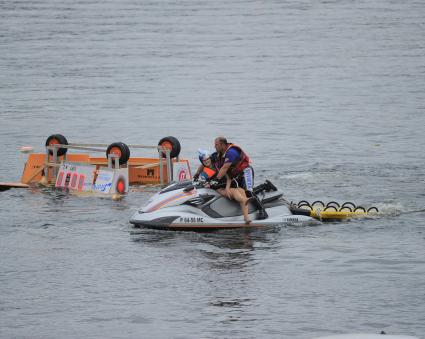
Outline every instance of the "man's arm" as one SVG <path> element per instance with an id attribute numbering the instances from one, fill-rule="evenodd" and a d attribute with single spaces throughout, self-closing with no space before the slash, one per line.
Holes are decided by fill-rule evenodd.
<path id="1" fill-rule="evenodd" d="M 223 178 L 226 174 L 231 165 L 231 163 L 229 162 L 227 163 L 226 163 L 222 166 L 217 175 L 217 180 L 219 180 Z"/>

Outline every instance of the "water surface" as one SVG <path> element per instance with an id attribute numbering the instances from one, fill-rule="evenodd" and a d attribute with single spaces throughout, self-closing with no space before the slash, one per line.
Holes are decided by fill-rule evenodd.
<path id="1" fill-rule="evenodd" d="M 132 213 L 151 196 L 152 191 L 133 191 L 122 201 L 76 197 L 47 189 L 9 190 L 0 194 L 0 337 L 9 338 L 201 338 L 311 338 L 321 335 L 355 332 L 406 334 L 422 337 L 425 330 L 425 274 L 424 195 L 425 55 L 423 1 L 366 1 L 78 1 L 39 1 L 9 1 L 0 3 L 0 132 L 1 152 L 0 181 L 18 181 L 25 158 L 16 151 L 23 145 L 33 145 L 40 151 L 48 135 L 61 132 L 72 142 L 84 142 L 156 144 L 163 136 L 173 135 L 182 142 L 182 154 L 196 169 L 197 148 L 212 148 L 214 136 L 223 135 L 243 147 L 253 160 L 257 184 L 267 178 L 283 189 L 288 200 L 350 200 L 362 205 L 377 205 L 383 213 L 382 218 L 307 227 L 279 227 L 250 231 L 225 231 L 209 234 L 163 232 L 134 228 L 127 222 Z M 153 155 L 145 151 L 134 151 L 133 155 Z"/>

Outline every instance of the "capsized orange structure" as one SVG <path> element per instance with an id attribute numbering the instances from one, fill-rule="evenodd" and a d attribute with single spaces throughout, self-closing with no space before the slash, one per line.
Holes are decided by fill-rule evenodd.
<path id="1" fill-rule="evenodd" d="M 146 185 L 167 184 L 173 180 L 173 166 L 184 164 L 187 169 L 186 178 L 190 180 L 191 176 L 189 162 L 190 161 L 178 158 L 181 148 L 179 141 L 175 138 L 170 136 L 161 139 L 157 146 L 127 145 L 121 142 L 109 144 L 84 144 L 68 143 L 67 139 L 61 134 L 55 134 L 48 137 L 46 141 L 46 153 L 29 153 L 23 171 L 21 178 L 19 183 L 0 183 L 2 190 L 14 187 L 27 187 L 28 184 L 37 183 L 43 180 L 48 183 L 55 183 L 57 169 L 63 161 L 81 164 L 95 165 L 97 170 L 102 167 L 112 167 L 115 160 L 115 166 L 124 167 L 128 167 L 129 179 L 129 185 Z M 158 157 L 130 157 L 130 148 L 148 148 L 158 151 Z M 105 152 L 106 149 L 106 153 L 104 157 L 96 156 L 92 156 L 88 153 L 92 151 L 99 152 Z M 85 153 L 72 153 L 67 151 L 70 149 L 82 151 Z"/>

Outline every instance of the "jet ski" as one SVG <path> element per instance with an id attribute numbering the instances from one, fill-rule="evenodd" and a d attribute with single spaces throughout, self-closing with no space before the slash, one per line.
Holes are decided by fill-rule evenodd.
<path id="1" fill-rule="evenodd" d="M 221 195 L 214 189 L 206 187 L 204 182 L 186 180 L 172 183 L 154 195 L 131 217 L 130 222 L 136 226 L 157 229 L 174 230 L 211 231 L 221 229 L 246 228 L 282 225 L 292 225 L 296 226 L 313 225 L 320 223 L 315 219 L 306 215 L 295 215 L 290 210 L 290 205 L 283 197 L 283 192 L 279 190 L 269 181 L 254 188 L 254 192 L 267 212 L 269 218 L 263 219 L 258 218 L 258 205 L 250 201 L 248 204 L 249 212 L 252 222 L 247 225 L 244 220 L 240 204 Z"/>

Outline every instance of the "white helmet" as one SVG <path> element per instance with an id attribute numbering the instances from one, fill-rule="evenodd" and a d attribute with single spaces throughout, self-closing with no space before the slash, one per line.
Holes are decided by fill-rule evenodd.
<path id="1" fill-rule="evenodd" d="M 199 160 L 202 162 L 207 159 L 210 158 L 210 154 L 208 150 L 206 150 L 198 149 Z"/>

